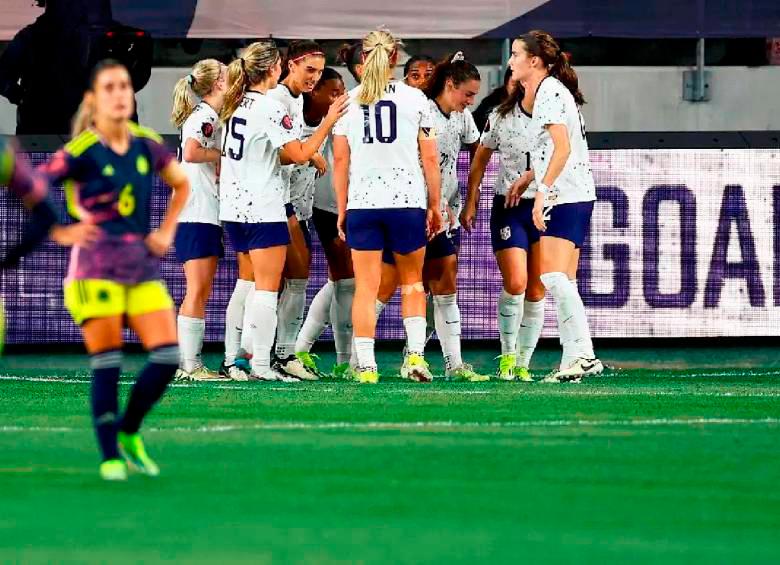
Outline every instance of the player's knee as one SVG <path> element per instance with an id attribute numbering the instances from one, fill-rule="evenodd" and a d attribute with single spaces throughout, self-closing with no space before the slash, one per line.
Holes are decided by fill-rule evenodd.
<path id="1" fill-rule="evenodd" d="M 527 275 L 524 273 L 511 273 L 510 275 L 504 278 L 503 287 L 506 292 L 512 295 L 518 295 L 526 292 L 527 286 Z"/>

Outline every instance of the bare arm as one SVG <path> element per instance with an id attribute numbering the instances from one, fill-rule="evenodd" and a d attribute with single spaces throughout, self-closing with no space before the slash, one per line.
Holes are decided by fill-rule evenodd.
<path id="1" fill-rule="evenodd" d="M 547 128 L 553 142 L 554 148 L 549 165 L 543 179 L 543 183 L 551 188 L 564 168 L 571 152 L 568 132 L 567 127 L 563 124 L 550 124 Z"/>
<path id="2" fill-rule="evenodd" d="M 437 142 L 432 131 L 422 127 L 418 141 L 423 172 L 426 183 L 428 200 L 427 204 L 428 228 L 428 238 L 435 236 L 441 228 L 442 223 L 441 212 L 441 174 Z"/>
<path id="3" fill-rule="evenodd" d="M 466 200 L 460 219 L 461 223 L 467 231 L 473 230 L 480 193 L 480 186 L 484 176 L 485 171 L 494 151 L 481 144 L 479 144 L 472 159 L 468 181 L 468 188 Z"/>
<path id="4" fill-rule="evenodd" d="M 340 239 L 345 240 L 345 223 L 348 194 L 350 154 L 350 148 L 346 137 L 337 135 L 333 139 L 333 183 L 336 196 L 338 211 L 338 228 Z"/>
<path id="5" fill-rule="evenodd" d="M 280 160 L 283 165 L 294 164 L 300 165 L 308 163 L 311 158 L 317 153 L 335 124 L 346 112 L 349 104 L 349 97 L 345 94 L 340 97 L 331 105 L 327 114 L 320 125 L 311 137 L 304 142 L 297 140 L 290 141 L 281 148 L 280 153 Z"/>
<path id="6" fill-rule="evenodd" d="M 221 150 L 214 148 L 204 148 L 195 138 L 188 138 L 185 143 L 182 153 L 183 160 L 190 163 L 203 163 L 218 162 L 221 157 Z"/>
<path id="7" fill-rule="evenodd" d="M 153 253 L 159 256 L 164 255 L 173 244 L 178 218 L 186 203 L 190 192 L 189 180 L 179 164 L 172 159 L 160 172 L 160 176 L 165 183 L 171 187 L 173 193 L 159 228 L 147 236 L 147 244 Z"/>

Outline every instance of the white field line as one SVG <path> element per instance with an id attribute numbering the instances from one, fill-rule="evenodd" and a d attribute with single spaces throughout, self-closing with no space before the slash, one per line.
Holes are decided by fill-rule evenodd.
<path id="1" fill-rule="evenodd" d="M 417 422 L 272 422 L 243 425 L 232 424 L 205 426 L 179 426 L 167 428 L 152 427 L 144 430 L 150 432 L 199 433 L 207 434 L 245 431 L 347 430 L 413 430 L 417 429 L 458 430 L 465 428 L 488 429 L 589 427 L 652 427 L 675 426 L 715 426 L 746 425 L 769 426 L 780 425 L 780 418 L 747 419 L 733 418 L 652 418 L 654 419 L 618 420 L 600 419 L 512 421 L 504 422 L 467 422 L 445 421 Z M 29 426 L 1 426 L 0 433 L 19 433 L 28 432 L 51 433 L 62 433 L 86 431 L 90 428 Z"/>

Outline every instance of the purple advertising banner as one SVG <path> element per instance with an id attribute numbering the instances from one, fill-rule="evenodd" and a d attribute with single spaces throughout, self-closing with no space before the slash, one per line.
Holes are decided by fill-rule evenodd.
<path id="1" fill-rule="evenodd" d="M 780 336 L 780 150 L 613 150 L 590 152 L 598 195 L 589 237 L 582 251 L 578 281 L 594 337 Z M 3 272 L 0 289 L 7 313 L 7 343 L 69 343 L 81 341 L 79 331 L 62 306 L 62 284 L 68 252 L 50 243 L 25 259 L 19 269 Z M 488 217 L 498 162 L 492 160 L 485 177 L 476 232 L 463 236 L 459 262 L 458 291 L 465 339 L 497 339 L 496 298 L 502 286 L 490 245 Z M 226 257 L 221 261 L 207 313 L 207 342 L 221 342 L 224 332 L 224 312 L 236 279 L 235 255 L 227 243 Z M 26 216 L 22 207 L 2 191 L 0 195 L 0 245 L 4 251 L 11 242 L 17 241 Z M 399 299 L 397 294 L 378 322 L 379 339 L 403 339 Z M 172 252 L 162 260 L 162 273 L 177 304 L 184 294 L 184 276 Z M 310 299 L 326 280 L 326 263 L 316 238 L 312 274 L 308 291 Z M 155 219 L 158 223 L 168 192 L 157 180 L 153 203 Z M 544 336 L 557 336 L 552 299 L 548 296 Z M 462 154 L 457 167 L 462 190 L 468 173 L 468 155 Z M 36 166 L 49 156 L 45 153 L 27 154 Z"/>

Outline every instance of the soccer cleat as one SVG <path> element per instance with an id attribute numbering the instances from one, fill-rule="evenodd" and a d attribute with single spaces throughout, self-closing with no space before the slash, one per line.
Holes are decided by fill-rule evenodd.
<path id="1" fill-rule="evenodd" d="M 533 382 L 533 379 L 527 367 L 516 366 L 514 370 L 514 374 L 516 379 L 522 382 Z"/>
<path id="2" fill-rule="evenodd" d="M 125 462 L 119 459 L 111 459 L 102 462 L 99 468 L 101 478 L 106 481 L 124 481 L 128 479 L 127 465 Z"/>
<path id="3" fill-rule="evenodd" d="M 356 380 L 357 375 L 355 369 L 348 363 L 344 363 L 340 364 L 334 365 L 333 370 L 333 377 L 335 378 L 349 380 Z"/>
<path id="4" fill-rule="evenodd" d="M 251 363 L 250 358 L 241 356 L 237 356 L 235 360 L 234 365 L 242 371 L 248 375 L 251 373 Z"/>
<path id="5" fill-rule="evenodd" d="M 470 364 L 464 363 L 460 366 L 450 370 L 449 369 L 445 372 L 445 376 L 448 380 L 466 382 L 486 382 L 490 380 L 490 376 L 476 373 Z"/>
<path id="6" fill-rule="evenodd" d="M 128 466 L 150 477 L 157 477 L 160 473 L 158 465 L 149 457 L 146 451 L 142 440 L 139 433 L 129 434 L 120 431 L 117 436 L 120 452 L 127 462 Z"/>
<path id="7" fill-rule="evenodd" d="M 429 366 L 422 355 L 415 353 L 410 353 L 405 358 L 401 370 L 401 378 L 408 379 L 417 382 L 431 382 L 433 377 L 429 369 Z"/>
<path id="8" fill-rule="evenodd" d="M 300 379 L 288 375 L 275 370 L 272 368 L 265 368 L 258 371 L 254 371 L 249 375 L 248 380 L 253 381 L 280 382 L 290 383 L 295 382 L 300 382 Z"/>
<path id="9" fill-rule="evenodd" d="M 503 354 L 497 357 L 499 360 L 499 367 L 497 373 L 498 380 L 509 381 L 515 381 L 516 353 L 506 353 L 508 354 Z"/>
<path id="10" fill-rule="evenodd" d="M 319 376 L 306 368 L 299 358 L 293 355 L 283 359 L 276 359 L 273 364 L 273 369 L 278 372 L 294 378 L 297 380 L 304 380 L 311 381 L 318 380 Z"/>
<path id="11" fill-rule="evenodd" d="M 559 382 L 572 382 L 576 383 L 581 381 L 585 377 L 599 374 L 603 372 L 603 364 L 599 359 L 595 358 L 591 359 L 581 358 L 577 358 L 566 367 L 561 369 L 554 374 L 554 378 Z"/>
<path id="12" fill-rule="evenodd" d="M 358 383 L 363 384 L 374 384 L 378 383 L 379 379 L 379 375 L 376 368 L 362 369 L 358 368 L 355 372 L 355 379 Z"/>
<path id="13" fill-rule="evenodd" d="M 231 365 L 225 365 L 224 360 L 219 371 L 220 375 L 227 379 L 235 381 L 249 381 L 249 375 L 238 367 L 237 364 Z"/>
<path id="14" fill-rule="evenodd" d="M 320 358 L 318 355 L 307 352 L 297 352 L 295 355 L 307 371 L 315 375 L 319 378 L 325 376 L 322 371 L 321 372 L 317 366 L 316 359 Z"/>
<path id="15" fill-rule="evenodd" d="M 188 372 L 181 368 L 177 370 L 174 379 L 178 381 L 209 382 L 224 380 L 225 379 L 220 373 L 210 370 L 202 364 L 190 372 Z"/>

